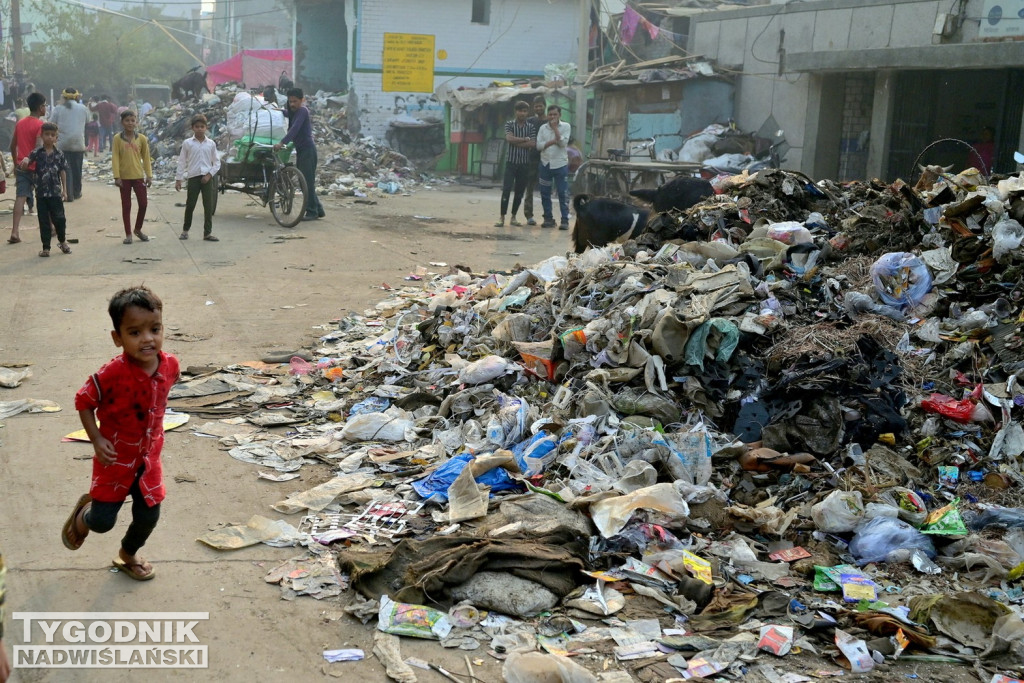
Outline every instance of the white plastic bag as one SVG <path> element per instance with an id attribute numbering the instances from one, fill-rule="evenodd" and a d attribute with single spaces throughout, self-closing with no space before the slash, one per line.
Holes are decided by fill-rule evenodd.
<path id="1" fill-rule="evenodd" d="M 341 437 L 349 441 L 380 441 L 395 442 L 404 441 L 406 430 L 412 428 L 414 423 L 407 412 L 399 409 L 391 408 L 384 412 L 359 414 L 350 418 L 341 431 Z"/>
<path id="2" fill-rule="evenodd" d="M 993 247 L 993 256 L 996 260 L 1000 260 L 1004 256 L 1020 247 L 1022 242 L 1024 242 L 1024 227 L 1018 222 L 1009 217 L 1005 217 L 997 222 L 992 231 Z"/>
<path id="3" fill-rule="evenodd" d="M 473 385 L 477 385 L 485 383 L 504 375 L 512 364 L 503 357 L 495 355 L 489 355 L 466 366 L 459 371 L 458 382 Z"/>
<path id="4" fill-rule="evenodd" d="M 860 491 L 845 492 L 836 490 L 829 494 L 825 499 L 811 507 L 811 516 L 817 528 L 827 533 L 842 533 L 852 531 L 859 523 L 864 516 L 865 510 Z"/>
<path id="5" fill-rule="evenodd" d="M 566 657 L 538 652 L 522 653 L 516 652 L 509 655 L 502 668 L 502 675 L 505 683 L 597 683 L 597 678 L 588 670 Z"/>

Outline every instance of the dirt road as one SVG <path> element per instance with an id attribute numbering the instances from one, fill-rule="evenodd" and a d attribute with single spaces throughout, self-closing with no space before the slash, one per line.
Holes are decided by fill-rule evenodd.
<path id="1" fill-rule="evenodd" d="M 326 199 L 327 218 L 288 230 L 276 226 L 267 210 L 236 194 L 222 196 L 214 225 L 221 242 L 178 241 L 184 196 L 166 185 L 152 189 L 146 230 L 154 239 L 123 246 L 117 188 L 87 181 L 83 199 L 67 205 L 74 254 L 40 258 L 35 216 L 23 223 L 22 244 L 6 245 L 11 217 L 0 218 L 0 363 L 32 363 L 33 376 L 16 389 L 0 389 L 0 401 L 35 398 L 57 401 L 60 413 L 11 416 L 0 430 L 0 547 L 8 567 L 7 646 L 23 645 L 22 623 L 11 621 L 12 612 L 209 612 L 209 618 L 194 630 L 202 645 L 209 645 L 208 671 L 19 669 L 14 681 L 119 681 L 134 678 L 235 681 L 314 680 L 328 673 L 344 680 L 385 681 L 383 669 L 371 655 L 373 630 L 342 614 L 340 602 L 307 598 L 282 602 L 279 589 L 262 581 L 269 568 L 304 551 L 260 546 L 227 553 L 214 551 L 194 540 L 214 525 L 245 522 L 253 513 L 279 517 L 268 505 L 307 487 L 302 479 L 283 484 L 257 480 L 255 467 L 232 460 L 213 440 L 193 437 L 187 428 L 168 433 L 164 454 L 167 497 L 157 529 L 143 552 L 158 571 L 153 582 L 136 583 L 109 569 L 126 525 L 126 509 L 112 533 L 90 536 L 78 552 L 67 551 L 60 542 L 60 528 L 73 503 L 89 487 L 91 446 L 61 442 L 62 436 L 80 428 L 72 397 L 88 376 L 116 354 L 105 306 L 114 290 L 143 281 L 165 300 L 166 350 L 180 357 L 182 367 L 229 363 L 260 358 L 269 352 L 295 349 L 324 332 L 320 326 L 351 311 L 359 312 L 382 298 L 381 282 L 398 285 L 407 274 L 431 261 L 464 264 L 478 271 L 530 264 L 568 249 L 568 233 L 536 228 L 494 228 L 500 191 L 447 186 L 375 199 L 376 205 L 358 204 L 352 199 Z M 403 653 L 464 670 L 463 652 L 447 653 L 435 643 L 403 639 Z M 362 647 L 368 656 L 364 662 L 324 664 L 322 649 Z M 500 681 L 499 667 L 481 650 L 467 654 L 489 662 L 477 675 L 485 681 Z M 443 680 L 436 672 L 421 672 L 420 681 Z M 38 628 L 31 644 L 42 643 Z"/>

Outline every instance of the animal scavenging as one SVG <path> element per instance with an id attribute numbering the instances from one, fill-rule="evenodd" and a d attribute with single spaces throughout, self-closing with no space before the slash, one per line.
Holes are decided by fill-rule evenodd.
<path id="1" fill-rule="evenodd" d="M 672 210 L 685 211 L 698 203 L 702 200 L 714 194 L 714 190 L 709 181 L 700 178 L 680 177 L 672 180 L 655 189 L 639 189 L 630 191 L 630 195 L 651 204 L 656 212 L 660 213 Z"/>
<path id="2" fill-rule="evenodd" d="M 594 198 L 586 194 L 578 194 L 572 199 L 576 218 L 572 234 L 572 240 L 576 253 L 582 253 L 589 247 L 599 247 L 615 242 L 621 242 L 638 237 L 646 227 L 651 211 L 607 198 Z"/>
<path id="3" fill-rule="evenodd" d="M 176 100 L 191 99 L 198 99 L 203 92 L 210 92 L 206 80 L 206 74 L 197 70 L 193 70 L 172 84 L 171 98 Z"/>

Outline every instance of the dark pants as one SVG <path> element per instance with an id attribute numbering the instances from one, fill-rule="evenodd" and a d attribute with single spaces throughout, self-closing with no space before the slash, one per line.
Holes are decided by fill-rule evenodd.
<path id="1" fill-rule="evenodd" d="M 202 197 L 204 219 L 204 236 L 212 235 L 212 221 L 217 180 L 215 175 L 206 183 L 202 183 L 203 176 L 195 176 L 187 179 L 187 192 L 183 231 L 187 233 L 191 228 L 193 213 L 201 193 Z"/>
<path id="2" fill-rule="evenodd" d="M 138 212 L 135 224 L 135 232 L 141 232 L 148 205 L 147 190 L 144 179 L 135 179 L 129 180 L 121 179 L 120 191 L 123 223 L 126 236 L 130 236 L 132 231 L 131 224 L 131 209 L 132 203 L 131 194 L 134 189 L 138 204 Z"/>
<path id="3" fill-rule="evenodd" d="M 500 207 L 500 214 L 503 218 L 507 213 L 510 193 L 514 192 L 511 213 L 514 218 L 519 210 L 528 178 L 530 163 L 514 164 L 506 161 Z"/>
<path id="4" fill-rule="evenodd" d="M 43 249 L 49 251 L 51 243 L 51 223 L 56 232 L 58 243 L 66 242 L 66 220 L 63 203 L 61 197 L 45 197 L 37 194 L 36 199 L 38 211 L 39 228 Z"/>
<path id="5" fill-rule="evenodd" d="M 533 204 L 534 198 L 534 193 L 537 186 L 538 180 L 539 158 L 535 159 L 531 159 L 530 166 L 528 173 L 524 196 L 523 208 L 525 217 L 529 220 L 533 218 L 534 214 L 534 208 Z"/>
<path id="6" fill-rule="evenodd" d="M 160 503 L 151 507 L 147 505 L 139 486 L 139 480 L 145 468 L 140 468 L 129 492 L 132 498 L 132 520 L 121 542 L 122 549 L 129 555 L 135 555 L 148 539 L 157 524 L 160 513 Z M 84 516 L 86 527 L 97 533 L 105 533 L 111 530 L 116 522 L 117 516 L 124 502 L 116 503 L 93 501 L 90 508 Z"/>
<path id="7" fill-rule="evenodd" d="M 82 172 L 83 162 L 85 151 L 65 151 L 64 155 L 67 160 L 69 168 L 67 192 L 68 190 L 69 200 L 80 199 L 82 192 Z"/>
<path id="8" fill-rule="evenodd" d="M 306 216 L 320 216 L 325 213 L 316 191 L 315 177 L 318 160 L 317 149 L 314 147 L 309 149 L 296 150 L 296 166 L 306 181 L 308 198 L 305 212 Z"/>

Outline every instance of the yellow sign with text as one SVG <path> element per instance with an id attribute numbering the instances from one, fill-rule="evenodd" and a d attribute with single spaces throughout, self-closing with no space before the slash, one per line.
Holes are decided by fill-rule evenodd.
<path id="1" fill-rule="evenodd" d="M 382 88 L 383 92 L 417 92 L 432 93 L 434 89 L 434 55 L 435 35 L 416 34 L 384 33 Z"/>

